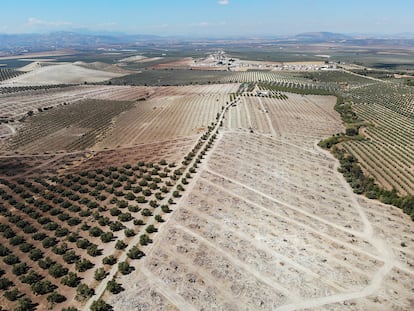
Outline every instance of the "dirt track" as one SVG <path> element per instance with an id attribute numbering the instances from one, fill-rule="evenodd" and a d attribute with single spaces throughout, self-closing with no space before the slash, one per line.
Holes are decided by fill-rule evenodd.
<path id="1" fill-rule="evenodd" d="M 303 98 L 295 97 L 293 103 L 265 99 L 256 103 L 261 108 L 265 104 L 269 111 L 269 115 L 261 117 L 244 100 L 230 109 L 225 126 L 198 172 L 187 187 L 187 191 L 157 235 L 153 244 L 146 250 L 147 256 L 135 264 L 136 272 L 118 279 L 126 290 L 118 295 L 104 297 L 118 310 L 356 310 L 413 310 L 414 264 L 414 230 L 412 222 L 398 209 L 356 196 L 337 170 L 337 162 L 331 155 L 314 146 L 316 141 L 337 131 L 340 118 L 333 113 L 334 100 L 309 96 Z M 257 131 L 250 133 L 246 124 L 250 117 L 258 124 L 258 128 L 269 128 L 267 133 Z M 303 118 L 298 132 L 295 128 L 299 117 Z M 271 126 L 266 124 L 270 118 Z"/>

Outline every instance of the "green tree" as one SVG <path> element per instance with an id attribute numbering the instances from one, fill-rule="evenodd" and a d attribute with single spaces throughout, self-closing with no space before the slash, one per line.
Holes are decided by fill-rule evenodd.
<path id="1" fill-rule="evenodd" d="M 51 282 L 47 280 L 43 280 L 35 283 L 31 285 L 31 289 L 34 294 L 37 295 L 43 295 L 51 292 L 57 287 L 51 283 Z"/>
<path id="2" fill-rule="evenodd" d="M 23 274 L 26 274 L 29 269 L 29 268 L 25 262 L 21 263 L 20 263 L 13 265 L 13 267 L 12 272 L 17 276 L 19 276 Z"/>
<path id="3" fill-rule="evenodd" d="M 99 299 L 97 300 L 92 302 L 90 310 L 93 311 L 110 311 L 114 309 L 111 306 L 101 299 Z"/>
<path id="4" fill-rule="evenodd" d="M 140 244 L 142 245 L 146 245 L 152 242 L 152 241 L 149 237 L 148 235 L 144 234 L 143 233 L 140 237 Z"/>
<path id="5" fill-rule="evenodd" d="M 126 248 L 127 244 L 121 240 L 118 240 L 116 243 L 115 248 L 119 250 L 121 250 L 125 248 Z"/>
<path id="6" fill-rule="evenodd" d="M 65 262 L 69 264 L 75 263 L 79 258 L 79 256 L 72 250 L 64 254 L 62 257 Z"/>
<path id="7" fill-rule="evenodd" d="M 35 283 L 41 280 L 42 280 L 43 277 L 39 274 L 34 271 L 35 270 L 30 270 L 27 274 L 20 277 L 20 281 L 23 283 L 29 284 L 30 285 Z"/>
<path id="8" fill-rule="evenodd" d="M 23 297 L 19 299 L 17 305 L 13 310 L 14 311 L 31 311 L 35 309 L 35 306 L 29 297 Z"/>
<path id="9" fill-rule="evenodd" d="M 108 291 L 114 294 L 116 294 L 120 293 L 123 289 L 121 285 L 114 280 L 116 279 L 111 279 L 113 280 L 108 281 L 106 288 Z"/>
<path id="10" fill-rule="evenodd" d="M 93 244 L 91 245 L 87 248 L 87 252 L 90 256 L 94 257 L 98 256 L 102 254 L 102 250 L 100 249 L 98 249 L 97 245 Z"/>
<path id="11" fill-rule="evenodd" d="M 110 256 L 105 257 L 102 259 L 102 263 L 106 265 L 114 265 L 117 261 L 117 259 L 112 255 L 108 255 Z"/>
<path id="12" fill-rule="evenodd" d="M 59 278 L 67 274 L 68 273 L 68 269 L 62 266 L 61 264 L 56 263 L 49 267 L 48 271 L 50 275 L 56 278 Z"/>
<path id="13" fill-rule="evenodd" d="M 125 275 L 130 273 L 133 270 L 133 266 L 132 268 L 127 261 L 123 261 L 125 262 L 121 262 L 118 264 L 118 268 L 121 273 Z"/>
<path id="14" fill-rule="evenodd" d="M 62 278 L 61 283 L 66 286 L 71 287 L 77 287 L 80 283 L 81 278 L 75 273 L 73 272 L 69 272 L 66 276 Z"/>
<path id="15" fill-rule="evenodd" d="M 111 232 L 107 232 L 103 233 L 100 237 L 101 241 L 104 243 L 108 243 L 112 241 L 114 237 L 113 233 Z"/>
<path id="16" fill-rule="evenodd" d="M 29 254 L 29 258 L 34 261 L 37 261 L 43 257 L 43 251 L 42 253 L 39 249 L 35 248 L 36 249 L 31 250 Z"/>
<path id="17" fill-rule="evenodd" d="M 86 284 L 82 283 L 80 284 L 79 284 L 76 290 L 77 296 L 76 294 L 76 299 L 79 301 L 84 301 L 94 295 L 94 291 L 93 289 L 88 287 Z"/>
<path id="18" fill-rule="evenodd" d="M 92 268 L 95 265 L 92 262 L 87 259 L 82 259 L 78 261 L 77 261 L 75 265 L 76 270 L 80 272 L 83 272 Z"/>
<path id="19" fill-rule="evenodd" d="M 146 228 L 146 232 L 149 233 L 153 233 L 158 231 L 157 228 L 153 227 L 155 226 L 151 224 L 152 225 L 150 225 Z"/>
<path id="20" fill-rule="evenodd" d="M 8 299 L 10 301 L 16 301 L 21 295 L 21 294 L 17 288 L 14 288 L 14 289 L 10 291 L 6 291 L 4 294 L 4 297 Z"/>
<path id="21" fill-rule="evenodd" d="M 131 259 L 139 259 L 146 255 L 143 252 L 137 248 L 139 247 L 134 246 L 128 251 L 127 256 Z"/>
<path id="22" fill-rule="evenodd" d="M 57 303 L 61 303 L 65 301 L 66 299 L 66 297 L 62 295 L 55 291 L 54 291 L 47 296 L 47 301 L 51 303 L 53 305 Z"/>
<path id="23" fill-rule="evenodd" d="M 107 274 L 104 269 L 104 268 L 101 267 L 96 270 L 95 271 L 94 276 L 95 280 L 99 281 L 103 280 L 106 276 Z"/>
<path id="24" fill-rule="evenodd" d="M 13 284 L 14 283 L 6 278 L 0 278 L 0 290 L 6 290 L 13 285 Z"/>

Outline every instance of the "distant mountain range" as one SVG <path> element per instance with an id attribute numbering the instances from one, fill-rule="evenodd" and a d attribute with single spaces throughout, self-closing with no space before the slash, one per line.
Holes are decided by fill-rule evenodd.
<path id="1" fill-rule="evenodd" d="M 308 41 L 315 42 L 319 41 L 323 42 L 330 41 L 334 41 L 349 40 L 354 39 L 352 36 L 338 33 L 326 32 L 308 32 L 306 33 L 302 33 L 295 36 L 293 37 L 296 39 L 300 41 Z"/>
<path id="2" fill-rule="evenodd" d="M 377 43 L 394 45 L 395 41 L 399 45 L 405 45 L 414 46 L 414 33 L 408 33 L 393 35 L 383 35 L 345 34 L 326 32 L 311 32 L 303 33 L 292 36 L 256 36 L 253 38 L 246 37 L 240 38 L 228 37 L 230 38 L 207 38 L 171 37 L 151 35 L 131 35 L 119 33 L 95 33 L 85 30 L 79 30 L 79 32 L 68 32 L 64 31 L 45 34 L 0 34 L 0 53 L 17 53 L 20 51 L 40 51 L 48 49 L 76 49 L 85 50 L 99 48 L 113 48 L 133 46 L 145 44 L 160 43 L 170 41 L 186 41 L 209 40 L 213 41 L 218 40 L 234 41 L 263 40 L 274 40 L 288 42 L 300 42 L 305 44 L 329 42 L 348 44 L 368 45 Z"/>

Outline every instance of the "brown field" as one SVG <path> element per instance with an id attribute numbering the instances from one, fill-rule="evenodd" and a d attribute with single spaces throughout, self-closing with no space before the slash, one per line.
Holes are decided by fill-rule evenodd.
<path id="1" fill-rule="evenodd" d="M 6 255 L 0 258 L 1 277 L 11 280 L 14 284 L 1 292 L 0 305 L 10 310 L 17 304 L 3 296 L 7 290 L 17 289 L 38 304 L 37 310 L 58 309 L 70 306 L 87 311 L 95 299 L 102 298 L 117 310 L 408 310 L 414 309 L 414 227 L 408 216 L 398 209 L 355 195 L 338 170 L 338 162 L 328 153 L 316 146 L 321 139 L 344 130 L 339 116 L 333 109 L 336 99 L 331 96 L 306 96 L 286 93 L 287 99 L 260 97 L 243 94 L 232 101 L 230 94 L 239 90 L 239 83 L 172 87 L 81 86 L 0 96 L 0 116 L 9 120 L 26 119 L 7 123 L 0 132 L 4 136 L 0 158 L 0 243 L 29 268 L 20 277 Z M 91 298 L 77 299 L 76 285 L 63 285 L 63 276 L 53 276 L 53 268 L 45 267 L 45 258 L 73 273 L 96 293 Z M 55 305 L 46 300 L 51 291 L 36 296 L 23 276 L 34 272 L 55 286 L 55 291 L 66 296 L 66 301 Z M 142 259 L 127 258 L 132 246 L 136 246 L 146 254 Z M 120 293 L 114 294 L 105 289 L 112 279 L 121 286 Z M 42 258 L 34 261 L 28 248 L 41 250 Z M 103 258 L 112 255 L 117 259 L 116 265 L 104 264 Z M 103 268 L 106 277 L 97 281 L 94 276 L 98 268 Z M 84 270 L 79 266 L 79 259 L 89 260 L 92 266 Z M 131 267 L 125 274 L 120 271 L 119 262 L 127 262 Z M 72 262 L 63 257 L 72 250 L 78 259 Z M 102 232 L 115 235 L 110 241 L 102 242 Z M 142 235 L 147 235 L 151 241 L 142 244 Z M 89 249 L 82 246 L 82 240 L 90 241 Z M 158 232 L 148 232 L 149 225 L 155 226 Z M 125 242 L 125 248 L 114 247 L 121 241 Z M 131 229 L 135 235 L 128 237 L 126 229 Z M 173 212 L 166 211 L 160 206 L 168 206 Z M 95 236 L 91 227 L 101 234 Z M 142 212 L 148 208 L 150 215 Z"/>

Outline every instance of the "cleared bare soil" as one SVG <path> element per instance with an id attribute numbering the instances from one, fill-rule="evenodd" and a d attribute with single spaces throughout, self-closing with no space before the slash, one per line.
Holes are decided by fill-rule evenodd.
<path id="1" fill-rule="evenodd" d="M 113 78 L 122 76 L 122 74 L 112 72 L 93 69 L 90 69 L 72 64 L 67 64 L 59 65 L 58 64 L 37 68 L 19 77 L 8 80 L 6 85 L 40 85 L 63 84 L 91 83 L 104 81 Z"/>
<path id="2" fill-rule="evenodd" d="M 134 263 L 135 271 L 127 276 L 118 276 L 117 281 L 121 283 L 125 291 L 115 296 L 106 293 L 104 297 L 117 310 L 387 310 L 413 310 L 414 264 L 413 225 L 408 216 L 398 209 L 356 196 L 337 170 L 337 161 L 329 154 L 316 147 L 317 141 L 338 131 L 340 120 L 333 110 L 334 99 L 329 97 L 297 96 L 288 94 L 289 100 L 241 98 L 236 106 L 229 109 L 217 140 L 171 215 L 154 240 L 154 244 L 146 248 L 146 258 Z"/>

